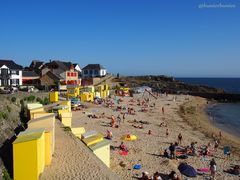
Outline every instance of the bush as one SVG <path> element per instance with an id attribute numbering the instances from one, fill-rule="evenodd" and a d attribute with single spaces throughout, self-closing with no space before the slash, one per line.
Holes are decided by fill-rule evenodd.
<path id="1" fill-rule="evenodd" d="M 43 100 L 39 97 L 37 97 L 36 100 L 38 102 L 39 102 Z"/>
<path id="2" fill-rule="evenodd" d="M 11 100 L 12 103 L 15 103 L 16 101 L 16 97 L 12 97 Z"/>
<path id="3" fill-rule="evenodd" d="M 49 104 L 49 98 L 45 97 L 43 103 L 45 105 Z"/>
<path id="4" fill-rule="evenodd" d="M 20 104 L 24 104 L 24 99 L 21 99 L 20 102 Z"/>
<path id="5" fill-rule="evenodd" d="M 3 180 L 11 180 L 11 178 L 7 170 L 5 168 L 3 171 Z"/>
<path id="6" fill-rule="evenodd" d="M 35 100 L 35 96 L 29 96 L 27 99 L 27 101 L 33 102 Z"/>
<path id="7" fill-rule="evenodd" d="M 11 112 L 11 107 L 7 105 L 7 111 L 10 112 Z"/>
<path id="8" fill-rule="evenodd" d="M 8 114 L 5 112 L 0 112 L 0 119 L 7 119 L 8 118 Z"/>

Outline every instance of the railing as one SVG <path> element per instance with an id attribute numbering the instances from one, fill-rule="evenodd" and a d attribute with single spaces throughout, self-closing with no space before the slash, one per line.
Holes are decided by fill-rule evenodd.
<path id="1" fill-rule="evenodd" d="M 9 79 L 11 75 L 12 74 L 0 74 L 0 78 L 3 79 Z"/>

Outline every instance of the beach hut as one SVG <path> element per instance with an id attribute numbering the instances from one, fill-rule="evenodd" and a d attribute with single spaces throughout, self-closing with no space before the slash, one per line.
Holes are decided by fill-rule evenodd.
<path id="1" fill-rule="evenodd" d="M 50 132 L 49 128 L 41 128 L 37 129 L 28 129 L 19 133 L 18 137 L 22 136 L 31 135 L 36 133 L 40 133 L 44 131 L 45 141 L 45 165 L 49 165 L 51 164 L 52 156 L 52 150 L 51 152 L 52 146 L 51 148 L 52 144 L 52 139 L 51 135 L 52 136 Z"/>
<path id="2" fill-rule="evenodd" d="M 29 109 L 28 114 L 29 119 L 33 119 L 34 113 L 40 112 L 44 112 L 44 108 L 42 107 L 36 107 L 38 108 L 33 108 Z"/>
<path id="3" fill-rule="evenodd" d="M 54 113 L 40 112 L 35 112 L 37 113 L 33 113 L 32 117 L 34 118 L 32 119 L 35 119 L 47 116 L 52 115 L 54 115 Z"/>
<path id="4" fill-rule="evenodd" d="M 45 132 L 46 131 L 42 130 L 39 132 L 37 129 L 35 133 L 33 132 L 29 134 L 19 136 L 13 143 L 13 171 L 14 169 L 13 175 L 15 180 L 37 180 L 39 179 L 39 175 L 44 171 L 45 163 L 45 138 L 44 134 Z"/>
<path id="5" fill-rule="evenodd" d="M 85 128 L 83 127 L 80 127 L 76 128 L 71 128 L 72 133 L 77 137 L 81 139 L 83 133 L 84 135 L 85 131 Z"/>
<path id="6" fill-rule="evenodd" d="M 93 130 L 89 130 L 91 131 L 87 131 L 86 133 L 82 134 L 82 139 L 90 137 L 98 134 L 98 132 Z"/>
<path id="7" fill-rule="evenodd" d="M 28 110 L 32 109 L 39 108 L 43 107 L 43 105 L 39 103 L 29 103 L 27 104 L 27 108 Z"/>
<path id="8" fill-rule="evenodd" d="M 56 106 L 52 108 L 52 112 L 54 113 L 58 113 L 58 110 L 66 110 L 64 109 L 68 110 L 70 108 L 66 105 L 58 105 L 60 106 Z"/>
<path id="9" fill-rule="evenodd" d="M 53 91 L 49 93 L 49 98 L 50 102 L 54 103 L 52 102 L 58 102 L 58 91 Z"/>
<path id="10" fill-rule="evenodd" d="M 48 133 L 49 133 L 48 137 L 51 138 L 51 151 L 52 155 L 54 153 L 55 143 L 55 117 L 52 113 L 51 115 L 46 116 L 30 120 L 28 123 L 28 129 L 33 129 L 44 128 L 47 134 Z"/>
<path id="11" fill-rule="evenodd" d="M 67 96 L 70 97 L 75 97 L 79 96 L 80 92 L 80 88 L 78 84 L 72 84 L 70 85 L 71 84 L 67 85 Z"/>
<path id="12" fill-rule="evenodd" d="M 60 105 L 64 106 L 68 106 L 68 111 L 71 112 L 71 100 L 68 100 L 63 102 L 59 105 L 62 106 Z"/>
<path id="13" fill-rule="evenodd" d="M 94 100 L 94 93 L 92 92 L 82 92 L 84 93 L 80 94 L 80 98 L 82 102 L 93 102 Z"/>
<path id="14" fill-rule="evenodd" d="M 72 121 L 72 112 L 62 112 L 60 117 L 62 124 L 66 127 L 71 127 Z"/>
<path id="15" fill-rule="evenodd" d="M 99 133 L 97 134 L 87 138 L 82 139 L 83 142 L 88 146 L 89 146 L 102 141 L 104 137 L 102 134 Z"/>
<path id="16" fill-rule="evenodd" d="M 105 140 L 103 140 L 99 142 L 89 146 L 90 150 L 92 150 L 93 153 L 108 167 L 110 167 L 110 143 L 109 141 L 104 139 Z"/>

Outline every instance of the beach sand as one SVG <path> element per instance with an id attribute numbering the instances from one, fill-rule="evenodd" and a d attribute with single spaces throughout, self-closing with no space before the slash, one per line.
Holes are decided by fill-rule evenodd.
<path id="1" fill-rule="evenodd" d="M 51 180 L 62 179 L 60 180 L 67 179 L 65 180 L 74 179 L 90 180 L 94 179 L 98 180 L 103 179 L 103 180 L 118 179 L 116 174 L 104 165 L 102 163 L 84 144 L 69 131 L 64 131 L 63 125 L 58 121 L 56 121 L 55 132 L 55 139 L 56 137 L 55 146 L 55 150 L 51 164 L 45 168 L 44 172 L 41 174 L 40 179 L 43 180 Z"/>
<path id="2" fill-rule="evenodd" d="M 160 156 L 161 152 L 169 146 L 171 142 L 176 142 L 178 134 L 181 133 L 183 137 L 182 146 L 190 146 L 190 142 L 197 142 L 197 146 L 206 145 L 210 142 L 214 142 L 212 138 L 204 134 L 201 128 L 205 128 L 211 129 L 212 127 L 206 119 L 207 117 L 202 111 L 206 103 L 205 99 L 182 95 L 177 95 L 176 101 L 173 101 L 173 95 L 161 96 L 156 100 L 149 96 L 151 106 L 154 102 L 156 107 L 149 107 L 147 112 L 139 112 L 142 107 L 137 105 L 137 99 L 143 100 L 142 96 L 128 97 L 120 98 L 124 101 L 117 104 L 117 100 L 113 100 L 115 104 L 114 108 L 109 108 L 102 105 L 96 105 L 88 103 L 84 104 L 89 108 L 73 112 L 72 127 L 84 127 L 86 131 L 95 130 L 105 135 L 107 130 L 111 130 L 113 134 L 113 138 L 111 141 L 111 165 L 110 169 L 119 176 L 119 179 L 131 179 L 139 177 L 143 171 L 147 171 L 151 175 L 157 171 L 163 174 L 168 174 L 173 170 L 180 174 L 177 169 L 179 162 L 186 162 L 196 168 L 200 168 L 209 167 L 209 163 L 212 157 L 208 157 L 208 161 L 199 156 L 195 157 L 190 156 L 187 160 L 172 160 Z M 113 176 L 102 162 L 102 166 L 98 164 L 92 167 L 92 159 L 84 156 L 89 156 L 89 152 L 79 140 L 66 133 L 71 132 L 64 132 L 60 127 L 56 133 L 56 152 L 53 158 L 53 162 L 44 172 L 41 179 L 64 179 L 68 178 L 73 179 L 77 177 L 80 179 L 98 179 L 117 179 L 117 176 Z M 220 146 L 217 152 L 211 151 L 217 163 L 217 179 L 238 179 L 238 177 L 223 172 L 224 169 L 228 169 L 231 165 L 240 163 L 240 156 L 231 156 L 229 161 L 223 156 L 223 152 Z M 128 107 L 132 107 L 136 110 L 136 115 L 127 115 L 125 121 L 120 124 L 119 128 L 110 127 L 111 115 L 118 116 L 123 120 L 122 115 L 127 110 L 119 111 L 115 111 L 116 106 Z M 128 133 L 136 135 L 137 141 L 123 141 L 129 150 L 128 155 L 124 156 L 120 155 L 118 147 L 122 141 L 121 136 Z M 195 111 L 183 114 L 179 110 L 180 105 L 186 106 L 195 106 Z M 143 124 L 143 129 L 133 127 L 133 124 L 137 126 L 142 123 L 134 123 L 134 120 L 137 121 L 147 122 L 149 124 Z M 99 116 L 105 112 L 105 118 L 89 118 L 88 115 L 93 114 Z M 133 166 L 140 163 L 143 167 L 139 170 L 134 170 Z M 168 127 L 159 127 L 162 122 L 166 123 Z M 169 134 L 166 138 L 166 129 L 169 129 Z M 163 105 L 165 111 L 163 115 L 162 110 Z M 203 176 L 198 176 L 199 179 L 204 179 Z M 150 129 L 152 134 L 147 134 Z M 206 125 L 205 127 L 201 126 L 202 123 Z M 105 168 L 108 173 L 103 172 Z M 133 98 L 135 102 L 130 102 Z M 194 125 L 192 122 L 198 122 Z M 209 173 L 205 176 L 209 177 Z M 225 139 L 225 132 L 223 136 Z M 97 167 L 98 171 L 95 170 Z M 88 171 L 89 175 L 86 174 Z"/>

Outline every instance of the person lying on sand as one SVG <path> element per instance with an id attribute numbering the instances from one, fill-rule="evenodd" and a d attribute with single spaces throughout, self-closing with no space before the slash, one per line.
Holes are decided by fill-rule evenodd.
<path id="1" fill-rule="evenodd" d="M 92 115 L 88 115 L 89 119 L 90 118 L 100 119 L 101 117 L 94 114 Z"/>
<path id="2" fill-rule="evenodd" d="M 141 176 L 140 180 L 150 180 L 149 173 L 147 172 L 142 172 L 142 178 Z"/>
<path id="3" fill-rule="evenodd" d="M 170 171 L 172 172 L 168 175 L 171 180 L 181 180 L 180 175 L 179 177 L 175 171 Z"/>
<path id="4" fill-rule="evenodd" d="M 160 125 L 160 127 L 167 127 L 167 124 L 165 122 L 161 122 Z"/>
<path id="5" fill-rule="evenodd" d="M 143 129 L 143 125 L 139 125 L 133 124 L 132 126 L 135 128 Z"/>
<path id="6" fill-rule="evenodd" d="M 106 138 L 111 140 L 113 136 L 112 132 L 108 130 L 107 129 L 107 134 Z"/>
<path id="7" fill-rule="evenodd" d="M 234 167 L 227 170 L 224 170 L 224 172 L 229 173 L 235 175 L 240 175 L 240 166 L 239 165 L 235 165 Z"/>
<path id="8" fill-rule="evenodd" d="M 124 151 L 128 151 L 127 145 L 126 147 L 123 143 L 122 141 L 119 147 L 120 149 L 120 150 Z"/>
<path id="9" fill-rule="evenodd" d="M 167 150 L 168 149 L 165 149 L 163 155 L 164 157 L 169 158 L 170 158 L 169 154 Z"/>

